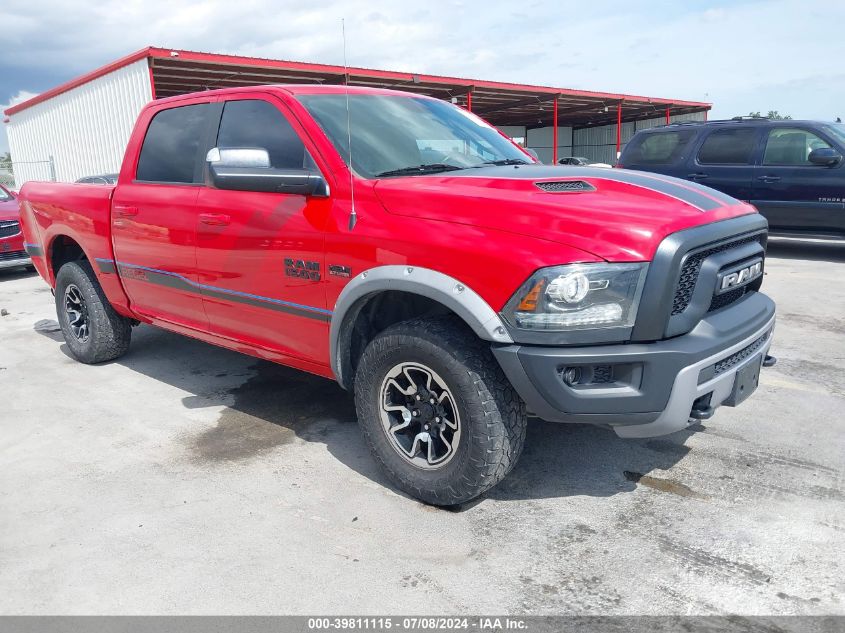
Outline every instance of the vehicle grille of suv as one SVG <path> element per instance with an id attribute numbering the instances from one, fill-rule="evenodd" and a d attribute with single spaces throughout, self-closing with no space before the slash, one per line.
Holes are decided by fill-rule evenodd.
<path id="1" fill-rule="evenodd" d="M 0 252 L 0 262 L 13 260 L 27 258 L 28 256 L 25 251 L 21 250 L 22 251 L 16 251 Z"/>
<path id="2" fill-rule="evenodd" d="M 576 180 L 570 180 L 568 181 L 538 182 L 535 183 L 536 186 L 544 191 L 553 193 L 587 191 L 594 191 L 595 187 L 584 181 Z"/>
<path id="3" fill-rule="evenodd" d="M 676 287 L 671 314 L 676 315 L 683 313 L 690 303 L 703 261 L 708 257 L 714 254 L 726 251 L 744 244 L 760 240 L 761 235 L 753 235 L 728 242 L 689 254 L 684 261 L 678 283 Z M 710 311 L 724 307 L 737 300 L 745 293 L 745 289 L 741 288 L 714 298 L 710 307 Z"/>
<path id="4" fill-rule="evenodd" d="M 15 221 L 9 221 L 5 222 L 0 222 L 0 238 L 8 237 L 20 233 L 20 226 L 19 222 Z"/>

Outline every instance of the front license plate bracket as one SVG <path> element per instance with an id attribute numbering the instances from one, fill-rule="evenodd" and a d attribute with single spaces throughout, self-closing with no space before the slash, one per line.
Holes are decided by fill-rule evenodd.
<path id="1" fill-rule="evenodd" d="M 762 365 L 762 354 L 758 354 L 749 362 L 736 372 L 733 388 L 730 397 L 723 403 L 728 406 L 737 406 L 749 397 L 756 389 L 759 383 L 760 372 Z"/>

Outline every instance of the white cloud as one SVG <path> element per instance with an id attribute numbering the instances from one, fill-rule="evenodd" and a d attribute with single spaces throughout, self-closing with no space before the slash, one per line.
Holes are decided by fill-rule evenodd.
<path id="1" fill-rule="evenodd" d="M 677 3 L 657 2 L 580 2 L 491 0 L 454 2 L 399 3 L 394 0 L 314 0 L 307 3 L 266 0 L 191 0 L 177 4 L 169 0 L 108 0 L 70 5 L 64 0 L 29 1 L 7 0 L 0 12 L 5 44 L 0 67 L 26 70 L 34 74 L 58 68 L 71 77 L 144 46 L 151 45 L 338 64 L 342 62 L 340 18 L 346 18 L 349 65 L 353 65 L 715 102 L 715 116 L 729 116 L 755 110 L 775 109 L 800 117 L 829 119 L 844 113 L 832 111 L 845 101 L 845 83 L 838 81 L 845 42 L 835 35 L 835 25 L 845 20 L 845 4 L 816 0 L 751 0 L 744 2 Z"/>

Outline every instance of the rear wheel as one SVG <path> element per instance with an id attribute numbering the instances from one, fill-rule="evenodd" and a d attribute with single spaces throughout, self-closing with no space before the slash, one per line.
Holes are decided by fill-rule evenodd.
<path id="1" fill-rule="evenodd" d="M 84 261 L 75 261 L 64 264 L 58 272 L 56 279 L 55 297 L 58 321 L 69 349 L 75 358 L 83 363 L 92 364 L 113 360 L 123 355 L 129 347 L 131 336 L 131 324 L 130 320 L 118 314 L 109 303 L 90 265 Z"/>
<path id="2" fill-rule="evenodd" d="M 380 333 L 366 348 L 355 372 L 355 394 L 358 419 L 373 455 L 392 482 L 403 491 L 425 502 L 437 505 L 453 505 L 471 500 L 498 483 L 515 465 L 524 444 L 526 421 L 524 405 L 505 377 L 486 344 L 454 317 L 433 319 L 418 319 L 397 324 Z"/>

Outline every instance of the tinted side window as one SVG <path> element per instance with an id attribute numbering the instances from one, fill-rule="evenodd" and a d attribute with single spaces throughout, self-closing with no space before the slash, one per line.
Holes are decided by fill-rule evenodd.
<path id="1" fill-rule="evenodd" d="M 209 104 L 198 104 L 164 110 L 156 114 L 150 124 L 141 151 L 135 178 L 140 181 L 178 183 L 193 183 L 200 148 L 204 143 Z"/>
<path id="2" fill-rule="evenodd" d="M 623 161 L 626 165 L 649 164 L 669 164 L 674 162 L 681 154 L 695 134 L 693 130 L 677 130 L 644 134 L 636 136 L 628 143 Z"/>
<path id="3" fill-rule="evenodd" d="M 812 150 L 822 148 L 830 148 L 829 144 L 813 133 L 799 128 L 779 128 L 770 131 L 767 141 L 763 162 L 764 165 L 790 165 L 795 166 L 812 165 L 808 159 L 809 154 Z"/>
<path id="4" fill-rule="evenodd" d="M 705 140 L 698 153 L 698 162 L 702 164 L 731 164 L 742 165 L 751 164 L 757 136 L 756 128 L 742 128 L 719 130 L 711 133 Z"/>
<path id="5" fill-rule="evenodd" d="M 227 101 L 224 108 L 218 135 L 217 146 L 223 148 L 264 148 L 269 152 L 271 167 L 285 169 L 302 169 L 305 165 L 305 148 L 300 138 L 282 113 L 269 102 L 258 100 Z"/>

